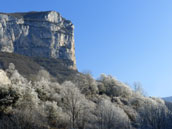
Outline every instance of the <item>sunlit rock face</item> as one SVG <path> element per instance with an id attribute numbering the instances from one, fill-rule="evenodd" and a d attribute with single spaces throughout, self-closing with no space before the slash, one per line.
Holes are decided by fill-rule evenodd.
<path id="1" fill-rule="evenodd" d="M 11 82 L 4 71 L 0 69 L 0 85 L 12 84 L 11 83 Z"/>
<path id="2" fill-rule="evenodd" d="M 67 64 L 69 68 L 76 69 L 75 51 L 74 42 L 74 27 L 72 23 L 68 20 L 64 19 L 60 14 L 54 11 L 48 11 L 46 12 L 39 12 L 17 13 L 13 13 L 9 14 L 5 13 L 0 13 L 0 51 L 3 52 L 16 53 L 28 56 L 54 58 L 66 60 L 69 63 Z"/>

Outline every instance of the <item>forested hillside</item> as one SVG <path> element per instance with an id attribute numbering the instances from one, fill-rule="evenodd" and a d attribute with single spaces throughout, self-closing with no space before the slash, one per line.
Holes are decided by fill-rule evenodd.
<path id="1" fill-rule="evenodd" d="M 160 98 L 145 97 L 140 90 L 133 90 L 127 85 L 117 80 L 111 76 L 102 74 L 97 80 L 93 79 L 90 74 L 81 74 L 74 78 L 70 81 L 65 81 L 61 83 L 57 82 L 49 73 L 46 69 L 41 68 L 35 76 L 35 79 L 31 81 L 22 76 L 15 67 L 15 65 L 11 62 L 6 70 L 0 70 L 0 77 L 5 79 L 0 80 L 0 128 L 3 129 L 172 129 L 172 117 L 171 112 L 166 105 L 163 100 L 159 99 Z"/>

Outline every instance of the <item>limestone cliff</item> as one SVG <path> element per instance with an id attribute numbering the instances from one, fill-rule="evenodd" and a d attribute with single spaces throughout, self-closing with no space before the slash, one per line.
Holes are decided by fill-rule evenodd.
<path id="1" fill-rule="evenodd" d="M 54 11 L 48 11 L 44 12 L 39 12 L 17 13 L 0 13 L 0 51 L 3 52 L 16 53 L 28 56 L 41 57 L 45 57 L 58 59 L 62 59 L 68 62 L 67 64 L 69 68 L 76 69 L 75 51 L 74 42 L 74 27 L 72 23 L 68 20 L 64 19 L 60 14 Z"/>

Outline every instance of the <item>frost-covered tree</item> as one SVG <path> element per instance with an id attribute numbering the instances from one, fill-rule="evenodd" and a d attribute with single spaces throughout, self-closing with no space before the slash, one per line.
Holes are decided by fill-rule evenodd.
<path id="1" fill-rule="evenodd" d="M 85 74 L 85 78 L 86 80 L 84 86 L 83 84 L 83 89 L 81 90 L 87 94 L 96 94 L 98 91 L 97 85 L 96 81 L 92 78 L 91 74 Z"/>
<path id="2" fill-rule="evenodd" d="M 141 83 L 139 82 L 134 82 L 133 86 L 134 90 L 135 93 L 138 94 L 145 96 L 146 96 L 146 93 L 143 88 Z"/>
<path id="3" fill-rule="evenodd" d="M 15 70 L 15 65 L 12 63 L 10 63 L 8 67 L 8 69 L 6 69 L 6 72 L 8 76 L 9 78 L 12 74 L 16 69 Z"/>
<path id="4" fill-rule="evenodd" d="M 11 82 L 6 74 L 6 72 L 5 71 L 0 69 L 0 85 L 4 85 L 11 84 Z"/>
<path id="5" fill-rule="evenodd" d="M 118 129 L 116 128 L 124 129 L 128 129 L 130 128 L 128 116 L 126 114 L 123 109 L 122 109 L 116 105 L 112 103 L 108 100 L 106 99 L 102 99 L 104 100 L 101 100 L 99 104 L 98 103 L 96 111 L 97 113 L 97 128 L 100 129 Z"/>
<path id="6" fill-rule="evenodd" d="M 164 104 L 160 103 L 157 102 L 159 101 L 152 100 L 155 102 L 151 103 L 147 101 L 144 105 L 141 106 L 143 107 L 140 107 L 139 112 L 140 116 L 139 120 L 140 126 L 141 129 L 170 129 L 172 128 L 170 115 L 171 115 L 170 113 Z"/>
<path id="7" fill-rule="evenodd" d="M 54 101 L 50 102 L 52 101 L 47 101 L 45 102 L 40 105 L 43 113 L 46 117 L 48 119 L 48 123 L 53 126 L 56 127 L 62 127 L 64 128 L 68 126 L 69 116 L 64 112 L 63 112 L 62 108 L 57 105 L 57 102 Z"/>
<path id="8" fill-rule="evenodd" d="M 61 85 L 57 82 L 52 82 L 48 80 L 44 79 L 42 79 L 42 80 L 34 82 L 32 86 L 38 94 L 38 97 L 43 101 L 55 101 L 59 103 L 60 101 L 60 93 Z"/>
<path id="9" fill-rule="evenodd" d="M 126 97 L 131 96 L 132 92 L 130 88 L 125 84 L 120 82 L 111 76 L 108 75 L 108 76 L 104 74 L 103 73 L 97 81 L 100 83 L 103 83 L 98 85 L 101 85 L 101 88 L 105 88 L 104 90 L 106 95 L 107 94 L 109 96 L 117 96 Z"/>
<path id="10" fill-rule="evenodd" d="M 13 86 L 12 88 L 11 85 L 1 85 L 0 83 L 0 112 L 8 112 L 12 110 L 12 107 L 16 105 L 16 104 L 19 100 L 21 96 L 22 95 L 18 92 L 16 90 Z"/>
<path id="11" fill-rule="evenodd" d="M 75 82 L 73 83 L 80 89 L 81 93 L 87 96 L 87 97 L 89 96 L 96 95 L 94 94 L 98 93 L 97 83 L 96 80 L 93 79 L 91 75 L 92 74 L 86 73 L 83 74 L 79 76 L 81 77 L 78 77 L 71 82 Z"/>
<path id="12" fill-rule="evenodd" d="M 72 129 L 73 127 L 73 129 L 78 127 L 77 122 L 81 117 L 82 113 L 87 110 L 88 110 L 87 100 L 86 99 L 84 95 L 80 93 L 80 90 L 72 83 L 68 81 L 62 84 L 62 91 L 61 89 L 62 100 L 64 107 L 63 107 L 67 113 L 70 117 L 70 124 Z"/>
<path id="13" fill-rule="evenodd" d="M 39 80 L 37 81 L 42 80 L 50 80 L 50 76 L 49 72 L 43 69 L 41 69 L 38 73 L 36 77 L 36 80 Z"/>

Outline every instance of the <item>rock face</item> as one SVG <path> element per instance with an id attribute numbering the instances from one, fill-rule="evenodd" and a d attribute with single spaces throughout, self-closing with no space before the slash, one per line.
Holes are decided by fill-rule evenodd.
<path id="1" fill-rule="evenodd" d="M 14 13 L 8 14 L 4 13 L 0 13 L 0 51 L 3 52 L 16 53 L 28 56 L 39 57 L 53 58 L 65 60 L 66 61 L 69 68 L 76 69 L 75 51 L 74 42 L 74 27 L 72 23 L 68 20 L 66 20 L 58 13 L 54 11 L 47 11 L 45 12 L 38 12 L 18 13 Z"/>

